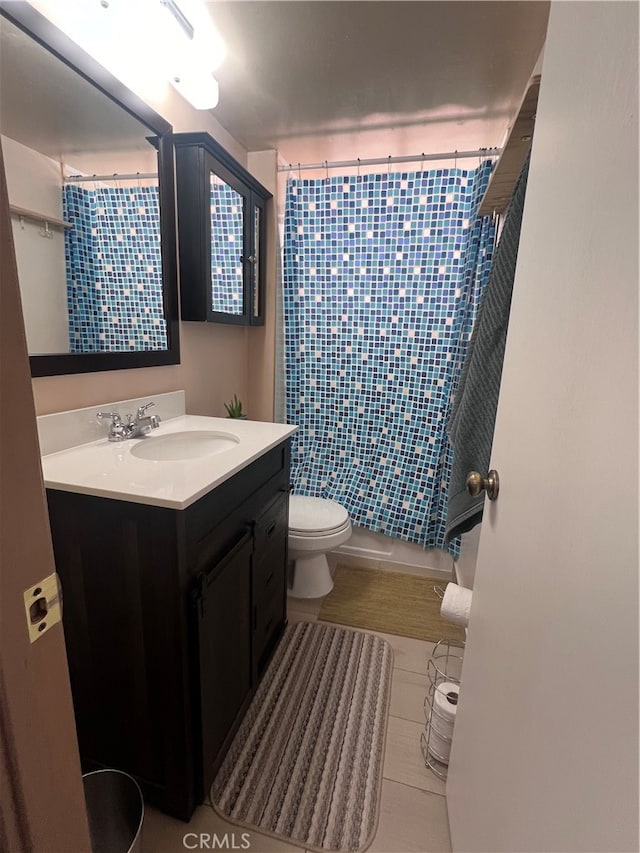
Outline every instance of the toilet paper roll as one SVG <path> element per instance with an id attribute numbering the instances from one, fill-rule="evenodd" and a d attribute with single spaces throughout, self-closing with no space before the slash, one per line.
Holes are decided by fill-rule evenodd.
<path id="1" fill-rule="evenodd" d="M 431 715 L 430 721 L 432 729 L 442 737 L 451 739 L 453 735 L 454 723 L 455 720 L 447 720 L 438 716 L 438 713 L 434 710 Z"/>
<path id="2" fill-rule="evenodd" d="M 436 688 L 434 692 L 432 722 L 435 716 L 436 725 L 441 734 L 451 736 L 448 730 L 449 726 L 452 732 L 457 710 L 457 703 L 459 692 L 459 685 L 452 682 L 441 682 Z"/>
<path id="3" fill-rule="evenodd" d="M 445 592 L 442 602 L 440 613 L 442 617 L 449 621 L 466 628 L 468 623 L 472 597 L 472 591 L 452 583 L 448 583 Z"/>
<path id="4" fill-rule="evenodd" d="M 442 738 L 432 727 L 428 735 L 428 751 L 431 755 L 442 763 L 448 764 L 451 746 L 451 740 Z"/>

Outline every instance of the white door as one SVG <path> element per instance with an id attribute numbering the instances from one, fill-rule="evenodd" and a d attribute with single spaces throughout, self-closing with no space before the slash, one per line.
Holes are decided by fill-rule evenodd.
<path id="1" fill-rule="evenodd" d="M 552 3 L 491 466 L 500 473 L 498 502 L 486 504 L 447 791 L 453 851 L 593 851 L 638 851 L 638 3 Z"/>

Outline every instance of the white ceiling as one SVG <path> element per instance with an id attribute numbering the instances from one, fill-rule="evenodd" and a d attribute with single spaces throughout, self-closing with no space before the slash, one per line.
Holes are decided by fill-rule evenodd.
<path id="1" fill-rule="evenodd" d="M 544 42 L 549 2 L 406 2 L 295 0 L 215 0 L 207 5 L 229 48 L 229 55 L 216 73 L 220 86 L 220 103 L 213 112 L 218 121 L 250 151 L 277 147 L 288 162 L 316 162 L 335 159 L 409 154 L 500 145 L 517 108 Z"/>
<path id="2" fill-rule="evenodd" d="M 230 50 L 227 58 L 216 74 L 220 84 L 220 104 L 211 114 L 248 150 L 277 148 L 286 162 L 297 163 L 460 150 L 500 145 L 515 114 L 544 41 L 549 2 L 415 1 L 267 0 L 217 0 L 207 5 Z M 86 149 L 145 151 L 147 130 L 4 19 L 0 27 L 0 130 L 58 160 Z"/>

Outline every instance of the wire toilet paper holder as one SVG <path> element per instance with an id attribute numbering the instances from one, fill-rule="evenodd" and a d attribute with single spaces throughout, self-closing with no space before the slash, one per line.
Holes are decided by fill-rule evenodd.
<path id="1" fill-rule="evenodd" d="M 453 724 L 440 713 L 435 705 L 435 695 L 439 685 L 447 683 L 459 685 L 464 647 L 464 641 L 449 639 L 443 639 L 436 644 L 426 666 L 427 682 L 427 694 L 424 702 L 425 726 L 420 738 L 420 746 L 425 766 L 441 779 L 446 780 L 448 768 L 449 754 L 452 740 Z M 448 701 L 455 705 L 457 701 L 457 695 L 448 697 Z"/>
<path id="2" fill-rule="evenodd" d="M 445 594 L 446 588 L 441 586 L 442 585 L 436 585 L 433 587 L 433 591 L 437 597 L 441 600 L 443 600 Z"/>

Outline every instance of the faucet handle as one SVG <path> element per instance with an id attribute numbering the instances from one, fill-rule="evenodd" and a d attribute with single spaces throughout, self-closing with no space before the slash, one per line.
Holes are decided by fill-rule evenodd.
<path id="1" fill-rule="evenodd" d="M 114 424 L 118 424 L 122 422 L 121 415 L 117 412 L 99 412 L 96 414 L 96 418 L 99 422 L 104 419 L 110 419 Z"/>
<path id="2" fill-rule="evenodd" d="M 155 406 L 155 402 L 151 401 L 146 404 L 139 407 L 137 411 L 136 418 L 138 420 L 144 417 L 146 411 L 150 408 Z"/>

